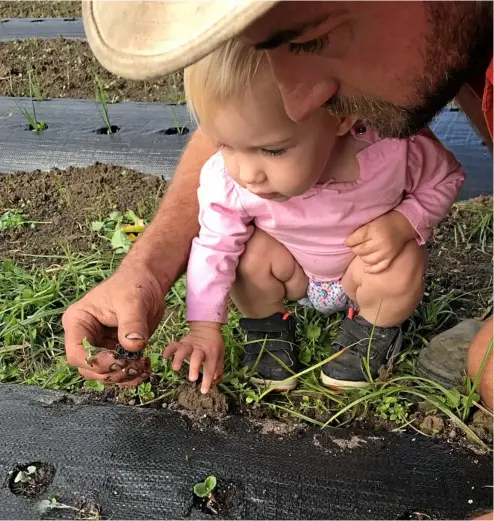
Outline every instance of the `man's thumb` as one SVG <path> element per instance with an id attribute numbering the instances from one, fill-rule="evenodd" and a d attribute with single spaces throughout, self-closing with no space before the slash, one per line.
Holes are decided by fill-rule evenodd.
<path id="1" fill-rule="evenodd" d="M 122 306 L 117 312 L 118 341 L 126 350 L 135 352 L 143 350 L 147 343 L 149 338 L 146 308 L 140 303 L 135 306 L 129 305 Z"/>

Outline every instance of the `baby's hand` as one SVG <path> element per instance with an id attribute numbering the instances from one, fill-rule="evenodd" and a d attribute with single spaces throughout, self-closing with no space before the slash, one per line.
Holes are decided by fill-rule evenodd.
<path id="1" fill-rule="evenodd" d="M 355 255 L 359 256 L 366 265 L 363 272 L 376 274 L 386 270 L 401 252 L 407 242 L 417 237 L 417 233 L 407 218 L 399 212 L 393 210 L 358 229 L 345 241 L 346 245 L 351 248 Z"/>
<path id="2" fill-rule="evenodd" d="M 199 368 L 203 365 L 203 376 L 201 386 L 201 393 L 206 394 L 210 390 L 212 382 L 220 377 L 223 372 L 224 353 L 225 349 L 221 333 L 221 324 L 210 322 L 191 322 L 191 332 L 179 342 L 173 343 L 167 346 L 163 352 L 163 357 L 166 359 L 173 355 L 172 367 L 175 371 L 179 371 L 185 358 L 190 359 L 189 372 L 189 380 L 195 382 L 199 377 Z"/>

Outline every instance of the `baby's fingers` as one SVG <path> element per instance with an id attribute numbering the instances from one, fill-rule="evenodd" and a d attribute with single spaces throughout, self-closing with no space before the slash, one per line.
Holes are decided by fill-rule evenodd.
<path id="1" fill-rule="evenodd" d="M 183 363 L 184 359 L 188 358 L 192 352 L 192 348 L 190 345 L 183 343 L 174 343 L 167 346 L 163 352 L 162 356 L 166 359 L 171 357 L 173 354 L 172 370 L 179 371 Z"/>
<path id="2" fill-rule="evenodd" d="M 205 352 L 201 349 L 194 349 L 190 357 L 189 376 L 189 380 L 193 382 L 197 381 L 199 377 L 200 367 L 206 358 Z"/>
<path id="3" fill-rule="evenodd" d="M 214 380 L 216 380 L 218 376 L 218 366 L 217 362 L 214 357 L 210 357 L 205 360 L 203 367 L 203 373 L 201 387 L 201 393 L 206 394 L 208 393 Z"/>
<path id="4" fill-rule="evenodd" d="M 375 264 L 364 267 L 364 272 L 367 273 L 372 274 L 376 274 L 380 273 L 384 271 L 390 266 L 391 262 L 389 259 L 385 259 Z"/>

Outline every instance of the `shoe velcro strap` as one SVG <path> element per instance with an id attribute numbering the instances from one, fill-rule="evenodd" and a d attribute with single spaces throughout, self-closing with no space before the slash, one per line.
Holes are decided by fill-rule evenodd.
<path id="1" fill-rule="evenodd" d="M 265 340 L 257 340 L 251 343 L 246 343 L 244 346 L 244 352 L 248 354 L 259 354 L 262 350 L 265 352 L 272 352 L 281 351 L 289 349 L 293 346 L 293 343 L 288 340 L 278 339 L 270 339 L 267 335 Z"/>
<path id="2" fill-rule="evenodd" d="M 272 316 L 264 319 L 256 319 L 242 318 L 239 323 L 240 327 L 246 332 L 261 333 L 278 333 L 295 330 L 293 318 L 290 317 L 285 320 L 279 316 Z"/>
<path id="3" fill-rule="evenodd" d="M 370 339 L 370 335 L 353 320 L 346 318 L 342 322 L 340 326 L 340 330 L 335 341 L 336 344 L 340 345 L 345 348 L 353 346 L 357 347 L 356 344 L 362 345 L 362 341 L 366 341 L 367 346 Z"/>

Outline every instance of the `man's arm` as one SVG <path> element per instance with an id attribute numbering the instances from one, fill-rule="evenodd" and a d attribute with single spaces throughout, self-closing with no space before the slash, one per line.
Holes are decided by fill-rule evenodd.
<path id="1" fill-rule="evenodd" d="M 136 386 L 149 377 L 149 360 L 145 356 L 136 361 L 117 360 L 112 353 L 118 341 L 128 351 L 142 351 L 162 318 L 164 309 L 164 297 L 173 283 L 184 271 L 193 238 L 198 232 L 198 211 L 197 190 L 201 168 L 215 150 L 210 140 L 199 131 L 192 136 L 177 168 L 175 178 L 166 194 L 154 219 L 112 276 L 94 288 L 65 312 L 62 321 L 65 332 L 65 344 L 68 363 L 77 367 L 84 378 L 102 382 Z M 83 344 L 85 338 L 91 345 L 111 350 L 100 352 L 93 357 L 91 363 L 87 363 L 88 353 Z"/>
<path id="2" fill-rule="evenodd" d="M 199 229 L 198 218 L 199 207 L 197 197 L 197 193 L 201 168 L 216 151 L 215 147 L 209 138 L 198 129 L 192 136 L 185 150 L 177 167 L 175 176 L 166 193 L 153 220 L 122 262 L 123 266 L 127 267 L 131 264 L 135 270 L 144 263 L 160 283 L 163 293 L 167 293 L 171 286 L 184 272 L 193 238 L 197 235 Z"/>

